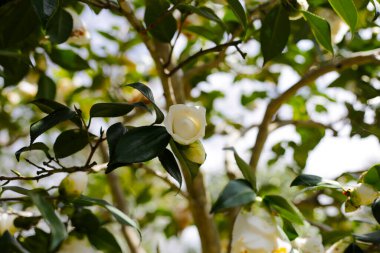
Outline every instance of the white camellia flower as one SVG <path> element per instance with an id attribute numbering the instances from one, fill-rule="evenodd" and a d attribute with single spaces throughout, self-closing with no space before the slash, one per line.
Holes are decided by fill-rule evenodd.
<path id="1" fill-rule="evenodd" d="M 86 172 L 79 171 L 81 172 L 75 172 L 70 174 L 65 178 L 62 180 L 59 186 L 59 190 L 60 194 L 66 197 L 72 198 L 79 197 L 85 190 L 87 186 L 88 180 L 88 176 Z"/>
<path id="2" fill-rule="evenodd" d="M 69 236 L 63 243 L 59 249 L 57 253 L 74 253 L 78 252 L 83 253 L 98 253 L 101 252 L 93 248 L 87 238 L 87 237 L 80 239 L 74 236 Z"/>
<path id="3" fill-rule="evenodd" d="M 232 240 L 232 249 L 231 253 L 286 253 L 290 252 L 291 247 L 289 242 L 285 241 L 282 237 L 277 226 L 273 218 L 269 213 L 260 208 L 256 214 L 241 212 L 238 215 L 234 224 Z"/>
<path id="4" fill-rule="evenodd" d="M 16 217 L 16 215 L 5 213 L 7 212 L 1 212 L 0 215 L 0 236 L 2 236 L 5 231 L 7 231 L 11 234 L 14 234 L 12 233 L 16 232 L 16 228 L 14 225 L 14 220 Z"/>
<path id="5" fill-rule="evenodd" d="M 77 13 L 74 10 L 70 9 L 66 9 L 66 11 L 68 11 L 72 17 L 73 21 L 73 28 L 70 36 L 67 42 L 70 43 L 74 44 L 79 46 L 88 44 L 89 43 L 90 35 L 84 23 Z"/>
<path id="6" fill-rule="evenodd" d="M 297 237 L 292 243 L 293 247 L 298 250 L 299 253 L 323 253 L 325 252 L 324 247 L 322 242 L 322 238 L 317 228 L 310 225 L 308 225 L 304 227 L 300 237 Z"/>
<path id="7" fill-rule="evenodd" d="M 206 112 L 205 108 L 198 106 L 190 106 L 182 104 L 178 104 L 170 106 L 169 111 L 164 121 L 166 129 L 176 142 L 183 145 L 188 145 L 200 139 L 205 135 L 206 117 Z"/>
<path id="8" fill-rule="evenodd" d="M 368 205 L 372 204 L 372 203 L 379 195 L 378 191 L 375 189 L 370 185 L 364 183 L 360 183 L 351 190 L 350 197 L 351 203 L 355 206 Z"/>

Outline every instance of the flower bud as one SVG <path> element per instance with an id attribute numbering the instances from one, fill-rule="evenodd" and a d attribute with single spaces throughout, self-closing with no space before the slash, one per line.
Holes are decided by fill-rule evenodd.
<path id="1" fill-rule="evenodd" d="M 178 104 L 170 106 L 169 111 L 164 121 L 166 129 L 176 142 L 183 145 L 188 145 L 200 139 L 205 135 L 206 117 L 206 112 L 205 108 L 197 106 L 190 106 L 182 104 Z"/>
<path id="2" fill-rule="evenodd" d="M 372 204 L 372 203 L 379 195 L 378 191 L 371 186 L 371 185 L 363 183 L 361 183 L 354 187 L 350 194 L 350 198 L 351 202 L 354 206 L 368 205 Z"/>
<path id="3" fill-rule="evenodd" d="M 70 36 L 67 42 L 70 43 L 80 46 L 85 45 L 89 43 L 90 35 L 84 23 L 79 16 L 74 10 L 70 9 L 66 9 L 67 13 L 68 11 L 72 17 L 73 21 L 73 28 Z"/>
<path id="4" fill-rule="evenodd" d="M 307 1 L 308 0 L 282 0 L 282 4 L 288 12 L 290 21 L 291 20 L 296 20 L 302 17 L 302 15 L 301 11 L 307 11 L 309 5 Z"/>
<path id="5" fill-rule="evenodd" d="M 7 212 L 1 212 L 0 215 L 0 236 L 2 236 L 5 231 L 7 231 L 11 234 L 12 234 L 16 231 L 16 227 L 14 225 L 14 220 L 16 217 L 15 215 L 6 213 Z"/>
<path id="6" fill-rule="evenodd" d="M 206 158 L 206 154 L 203 146 L 201 142 L 199 140 L 195 142 L 194 142 L 187 146 L 185 146 L 183 150 L 182 149 L 184 155 L 188 160 L 197 164 L 203 164 Z"/>
<path id="7" fill-rule="evenodd" d="M 86 172 L 76 172 L 69 174 L 67 177 L 62 180 L 59 186 L 59 192 L 63 197 L 70 198 L 74 198 L 78 197 L 83 193 L 87 186 L 88 181 L 88 177 Z"/>

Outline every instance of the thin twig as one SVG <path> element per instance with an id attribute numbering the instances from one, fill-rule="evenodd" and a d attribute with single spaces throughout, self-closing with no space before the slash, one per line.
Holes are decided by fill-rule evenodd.
<path id="1" fill-rule="evenodd" d="M 171 76 L 186 65 L 194 60 L 199 57 L 209 53 L 215 52 L 219 52 L 226 48 L 230 47 L 231 46 L 236 46 L 242 42 L 241 40 L 235 40 L 237 41 L 233 41 L 218 45 L 214 47 L 204 50 L 202 50 L 202 49 L 193 55 L 189 57 L 181 62 L 175 67 L 166 75 Z"/>

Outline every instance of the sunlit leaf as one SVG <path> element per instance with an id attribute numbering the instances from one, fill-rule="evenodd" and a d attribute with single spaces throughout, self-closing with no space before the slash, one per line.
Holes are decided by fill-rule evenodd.
<path id="1" fill-rule="evenodd" d="M 263 199 L 264 203 L 269 206 L 272 210 L 278 213 L 278 215 L 292 223 L 296 224 L 301 225 L 304 223 L 304 219 L 302 215 L 299 211 L 293 204 L 283 197 L 278 195 L 266 195 Z"/>
<path id="2" fill-rule="evenodd" d="M 331 5 L 337 14 L 348 24 L 350 28 L 352 33 L 355 31 L 358 19 L 358 15 L 356 7 L 353 0 L 329 0 L 330 5 Z"/>

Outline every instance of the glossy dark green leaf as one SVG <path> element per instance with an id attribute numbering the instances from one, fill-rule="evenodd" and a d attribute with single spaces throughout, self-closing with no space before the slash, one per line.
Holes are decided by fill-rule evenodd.
<path id="1" fill-rule="evenodd" d="M 42 73 L 38 82 L 38 91 L 36 95 L 36 99 L 41 98 L 52 100 L 54 100 L 54 99 L 56 95 L 56 85 L 54 81 L 49 77 Z"/>
<path id="2" fill-rule="evenodd" d="M 27 249 L 29 253 L 50 253 L 49 248 L 50 235 L 44 231 L 40 229 L 36 228 L 37 229 L 34 229 L 35 234 L 31 236 L 26 237 L 22 242 L 23 246 Z"/>
<path id="3" fill-rule="evenodd" d="M 89 144 L 89 139 L 88 141 L 89 136 L 87 131 L 80 129 L 72 129 L 63 132 L 58 136 L 54 144 L 53 148 L 55 155 L 56 158 L 63 158 L 71 155 L 81 150 Z"/>
<path id="4" fill-rule="evenodd" d="M 329 0 L 330 5 L 331 5 L 336 13 L 348 24 L 350 28 L 352 33 L 354 33 L 357 24 L 358 18 L 358 13 L 355 5 L 353 0 Z"/>
<path id="5" fill-rule="evenodd" d="M 121 253 L 122 251 L 120 246 L 115 238 L 112 233 L 110 233 L 107 229 L 103 228 L 99 228 L 99 229 L 92 231 L 91 232 L 87 234 L 90 242 L 96 248 L 102 252 L 107 253 Z"/>
<path id="6" fill-rule="evenodd" d="M 339 189 L 343 189 L 342 185 L 336 181 L 324 179 L 321 177 L 313 175 L 303 174 L 298 176 L 292 181 L 292 182 L 290 186 L 300 186 L 315 187 L 328 188 Z"/>
<path id="7" fill-rule="evenodd" d="M 168 10 L 170 6 L 169 2 L 165 0 L 145 0 L 145 7 L 144 21 L 149 32 L 153 37 L 163 42 L 169 43 L 173 37 L 177 30 L 177 24 L 176 20 L 173 16 Z"/>
<path id="8" fill-rule="evenodd" d="M 130 104 L 124 103 L 99 103 L 93 105 L 90 110 L 90 117 L 117 117 L 125 115 L 132 111 L 135 107 L 135 106 Z"/>
<path id="9" fill-rule="evenodd" d="M 27 230 L 34 226 L 36 226 L 41 219 L 41 217 L 39 216 L 23 217 L 25 216 L 17 216 L 14 221 L 14 223 L 15 227 Z"/>
<path id="10" fill-rule="evenodd" d="M 248 181 L 243 179 L 239 179 L 235 180 L 232 180 L 228 183 L 220 194 L 217 200 L 212 207 L 211 213 L 219 212 L 229 208 L 237 207 L 245 205 L 251 203 L 255 201 L 256 195 L 252 188 L 252 187 Z"/>
<path id="11" fill-rule="evenodd" d="M 225 26 L 222 20 L 217 16 L 213 10 L 209 8 L 204 6 L 198 7 L 186 4 L 180 4 L 178 7 L 181 11 L 185 11 L 190 13 L 194 13 L 207 19 L 215 22 L 221 26 L 219 27 L 225 28 Z"/>
<path id="12" fill-rule="evenodd" d="M 334 53 L 331 40 L 331 32 L 329 23 L 324 19 L 312 13 L 306 11 L 302 11 L 304 17 L 308 23 L 316 39 L 319 43 L 320 45 L 333 54 L 335 54 Z"/>
<path id="13" fill-rule="evenodd" d="M 354 238 L 359 241 L 363 242 L 372 243 L 380 244 L 380 230 L 377 231 L 365 234 L 359 235 L 354 235 Z"/>
<path id="14" fill-rule="evenodd" d="M 101 225 L 99 220 L 90 210 L 83 208 L 84 209 L 79 209 L 75 212 L 71 218 L 71 222 L 73 227 L 75 227 L 76 231 L 80 232 L 81 233 L 90 233 L 99 229 Z"/>
<path id="15" fill-rule="evenodd" d="M 107 167 L 106 174 L 117 168 L 125 165 L 134 163 L 143 162 L 150 160 L 158 156 L 158 154 L 162 152 L 168 144 L 171 137 L 167 132 L 165 128 L 161 126 L 144 126 L 129 130 L 122 136 L 120 138 L 115 147 L 114 151 L 110 155 L 110 160 Z"/>
<path id="16" fill-rule="evenodd" d="M 7 230 L 1 235 L 0 240 L 0 248 L 2 253 L 29 253 Z"/>
<path id="17" fill-rule="evenodd" d="M 60 123 L 64 121 L 69 120 L 76 116 L 76 114 L 74 111 L 64 108 L 66 109 L 59 109 L 52 112 L 42 119 L 38 121 L 33 123 L 30 128 L 30 136 L 31 140 L 30 143 L 32 144 L 37 137 L 51 128 Z"/>
<path id="18" fill-rule="evenodd" d="M 235 149 L 231 147 L 232 148 L 224 148 L 227 150 L 232 150 L 234 153 L 234 157 L 237 164 L 245 179 L 250 182 L 252 187 L 255 192 L 257 192 L 256 179 L 256 177 L 251 167 L 238 155 Z"/>
<path id="19" fill-rule="evenodd" d="M 235 15 L 245 30 L 247 29 L 247 17 L 244 9 L 239 0 L 227 0 L 227 2 L 229 6 L 232 10 Z"/>
<path id="20" fill-rule="evenodd" d="M 364 253 L 364 252 L 357 244 L 353 243 L 351 243 L 344 251 L 343 253 Z"/>
<path id="21" fill-rule="evenodd" d="M 362 178 L 362 181 L 367 184 L 371 185 L 376 189 L 379 191 L 380 191 L 380 165 L 374 165 L 366 172 Z"/>
<path id="22" fill-rule="evenodd" d="M 302 215 L 299 211 L 293 204 L 283 197 L 278 195 L 266 195 L 263 199 L 264 203 L 268 206 L 274 211 L 277 212 L 280 217 L 287 220 L 292 223 L 300 225 L 303 225 L 304 221 L 304 219 Z"/>
<path id="23" fill-rule="evenodd" d="M 118 122 L 110 126 L 107 131 L 106 134 L 107 141 L 109 149 L 109 154 L 114 154 L 114 151 L 117 144 L 119 140 L 127 131 L 127 129 L 122 123 Z"/>
<path id="24" fill-rule="evenodd" d="M 97 205 L 102 207 L 109 211 L 120 224 L 132 227 L 136 229 L 140 233 L 138 224 L 120 210 L 110 204 L 106 201 L 101 199 L 97 199 L 81 195 L 80 197 L 74 200 L 74 204 L 75 203 L 82 206 L 88 206 Z"/>
<path id="25" fill-rule="evenodd" d="M 272 9 L 265 18 L 263 22 L 262 28 L 260 30 L 260 39 L 261 49 L 264 59 L 264 64 L 282 53 L 287 43 L 290 32 L 290 23 L 287 12 L 282 6 L 283 5 L 279 5 Z"/>
<path id="26" fill-rule="evenodd" d="M 30 145 L 31 146 L 24 147 L 18 150 L 15 154 L 17 161 L 19 161 L 21 153 L 34 150 L 39 150 L 44 152 L 47 157 L 51 157 L 50 156 L 48 152 L 49 148 L 44 143 L 40 142 L 37 142 Z"/>
<path id="27" fill-rule="evenodd" d="M 298 237 L 299 236 L 292 223 L 285 219 L 283 219 L 283 230 L 290 241 L 292 241 Z"/>
<path id="28" fill-rule="evenodd" d="M 52 61 L 62 67 L 70 71 L 77 71 L 84 70 L 89 68 L 87 61 L 82 58 L 74 52 L 71 50 L 67 49 L 63 49 L 53 48 L 50 54 L 49 55 Z"/>
<path id="29" fill-rule="evenodd" d="M 49 37 L 50 41 L 55 44 L 59 44 L 65 42 L 70 36 L 72 32 L 73 28 L 73 19 L 69 12 L 61 8 L 60 8 L 51 19 L 47 25 L 47 27 L 46 32 Z"/>
<path id="30" fill-rule="evenodd" d="M 220 29 L 216 29 L 216 27 L 198 26 L 190 25 L 185 27 L 186 31 L 192 32 L 193 33 L 199 36 L 201 36 L 217 44 L 222 40 L 223 36 L 223 31 Z"/>
<path id="31" fill-rule="evenodd" d="M 372 213 L 377 222 L 380 224 L 380 198 L 376 199 L 372 204 Z"/>
<path id="32" fill-rule="evenodd" d="M 181 188 L 182 182 L 182 176 L 179 167 L 175 158 L 171 151 L 167 149 L 165 149 L 165 150 L 158 154 L 158 156 L 159 160 L 164 168 L 179 184 L 179 188 Z"/>
<path id="33" fill-rule="evenodd" d="M 29 65 L 29 59 L 27 58 L 23 55 L 24 56 L 16 57 L 18 58 L 11 56 L 0 56 L 0 65 L 3 69 L 3 71 L 0 71 L 0 75 L 4 80 L 4 86 L 10 86 L 18 84 L 27 74 L 31 65 L 30 63 Z"/>
<path id="34" fill-rule="evenodd" d="M 140 91 L 152 104 L 154 108 L 156 115 L 156 119 L 154 123 L 154 124 L 158 124 L 162 123 L 164 119 L 164 115 L 157 105 L 155 103 L 154 97 L 152 92 L 149 87 L 141 83 L 137 83 L 139 82 L 125 85 L 121 86 L 123 87 L 131 87 Z"/>
<path id="35" fill-rule="evenodd" d="M 31 2 L 34 8 L 34 9 L 38 16 L 41 22 L 45 27 L 48 22 L 55 13 L 59 6 L 59 0 L 32 0 Z"/>
<path id="36" fill-rule="evenodd" d="M 53 100 L 42 98 L 40 98 L 32 101 L 31 103 L 35 105 L 43 112 L 48 114 L 56 110 L 61 109 L 68 109 L 70 108 Z"/>
<path id="37" fill-rule="evenodd" d="M 65 226 L 56 214 L 54 208 L 51 204 L 46 197 L 48 196 L 46 192 L 41 190 L 33 190 L 29 191 L 28 195 L 39 210 L 42 216 L 50 228 L 52 236 L 50 246 L 50 250 L 56 249 L 61 242 L 68 236 Z"/>

